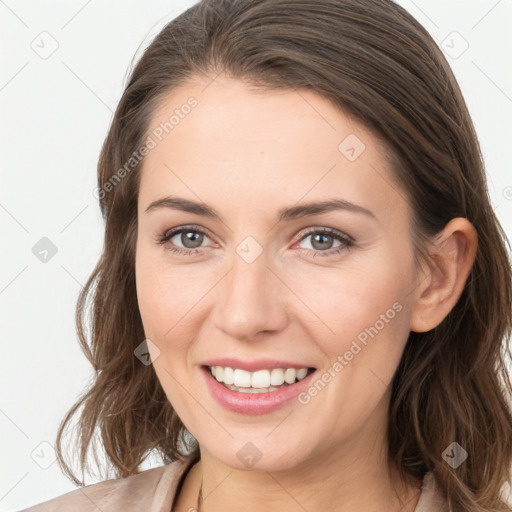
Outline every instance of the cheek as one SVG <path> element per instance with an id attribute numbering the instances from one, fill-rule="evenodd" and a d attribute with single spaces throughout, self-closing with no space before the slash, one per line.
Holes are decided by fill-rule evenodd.
<path id="1" fill-rule="evenodd" d="M 174 327 L 185 314 L 198 294 L 194 284 L 196 280 L 189 281 L 192 276 L 187 276 L 187 270 L 171 265 L 165 261 L 164 248 L 153 249 L 141 244 L 137 247 L 135 271 L 138 304 L 147 337 L 152 336 L 156 339 L 162 340 L 173 333 Z"/>
<path id="2" fill-rule="evenodd" d="M 157 358 L 151 353 L 153 367 L 168 399 L 181 418 L 188 418 L 191 414 L 191 404 L 180 383 L 187 382 L 187 356 L 190 343 L 190 325 L 187 313 L 192 307 L 187 303 L 195 298 L 191 296 L 190 288 L 183 290 L 183 275 L 175 270 L 169 273 L 169 266 L 160 264 L 154 254 L 143 249 L 138 249 L 135 268 L 136 276 L 137 297 L 145 336 L 157 346 L 159 351 Z"/>
<path id="3" fill-rule="evenodd" d="M 159 273 L 149 258 L 145 258 L 144 251 L 138 251 L 136 263 L 136 278 L 137 298 L 140 312 L 146 336 L 151 339 L 161 339 L 162 334 L 165 330 L 170 328 L 170 323 L 171 319 L 165 317 L 165 312 L 173 304 L 167 304 L 173 295 L 165 292 L 167 288 L 160 277 Z"/>
<path id="4" fill-rule="evenodd" d="M 152 249 L 142 247 L 138 249 L 136 263 L 136 276 L 137 298 L 145 335 L 158 346 L 161 355 L 154 363 L 155 369 L 167 380 L 166 376 L 162 373 L 164 367 L 173 373 L 184 374 L 187 365 L 193 364 L 189 361 L 192 355 L 191 348 L 207 315 L 208 292 L 215 285 L 216 275 L 211 269 L 184 265 L 171 264 L 161 248 L 157 253 Z"/>
<path id="5" fill-rule="evenodd" d="M 369 257 L 348 268 L 330 269 L 326 272 L 316 273 L 294 280 L 297 284 L 297 294 L 309 308 L 304 310 L 301 324 L 329 358 L 330 362 L 346 355 L 346 360 L 350 360 L 351 371 L 371 365 L 380 366 L 389 377 L 398 363 L 409 332 L 409 314 L 411 297 L 412 268 L 405 257 L 398 260 L 396 255 L 390 252 L 377 258 Z M 396 265 L 395 261 L 402 261 L 400 265 Z"/>

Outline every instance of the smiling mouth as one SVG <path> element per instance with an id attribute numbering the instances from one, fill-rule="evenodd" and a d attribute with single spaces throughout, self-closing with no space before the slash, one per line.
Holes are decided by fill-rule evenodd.
<path id="1" fill-rule="evenodd" d="M 258 370 L 253 372 L 235 368 L 219 366 L 204 366 L 203 368 L 214 378 L 227 389 L 236 392 L 254 394 L 274 392 L 299 382 L 316 370 L 315 368 L 308 368 L 306 367 L 298 369 L 292 368 L 279 368 Z"/>

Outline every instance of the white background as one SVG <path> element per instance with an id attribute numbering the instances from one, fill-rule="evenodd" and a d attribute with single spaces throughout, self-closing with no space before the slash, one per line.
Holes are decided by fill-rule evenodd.
<path id="1" fill-rule="evenodd" d="M 58 2 L 0 0 L 1 65 L 0 70 L 1 167 L 0 206 L 1 245 L 0 286 L 0 330 L 2 337 L 0 404 L 0 435 L 2 450 L 0 457 L 0 511 L 15 511 L 76 489 L 62 474 L 52 452 L 59 421 L 87 383 L 92 372 L 77 343 L 74 320 L 76 298 L 101 253 L 103 222 L 93 193 L 97 158 L 132 61 L 167 22 L 195 2 L 187 1 L 144 1 L 69 0 Z M 486 162 L 492 202 L 508 236 L 512 238 L 512 129 L 512 0 L 480 0 L 466 1 L 402 0 L 398 2 L 411 12 L 448 52 L 460 52 L 465 41 L 451 32 L 457 31 L 470 46 L 459 58 L 448 57 L 463 91 L 477 129 Z M 42 237 L 49 237 L 58 251 L 47 263 L 40 262 L 31 249 Z M 55 52 L 44 59 L 32 48 L 43 47 L 59 44 Z"/>

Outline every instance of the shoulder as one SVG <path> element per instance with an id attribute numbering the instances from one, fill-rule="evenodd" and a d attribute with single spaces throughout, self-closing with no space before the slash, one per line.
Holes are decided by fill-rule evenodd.
<path id="1" fill-rule="evenodd" d="M 414 512 L 450 512 L 447 502 L 443 496 L 432 472 L 428 472 L 424 476 L 419 500 Z"/>
<path id="2" fill-rule="evenodd" d="M 195 461 L 189 457 L 182 460 L 178 460 L 166 465 L 146 470 L 134 475 L 118 479 L 112 479 L 82 487 L 26 509 L 20 512 L 91 512 L 141 512 L 160 511 L 164 506 L 170 509 L 180 478 Z"/>

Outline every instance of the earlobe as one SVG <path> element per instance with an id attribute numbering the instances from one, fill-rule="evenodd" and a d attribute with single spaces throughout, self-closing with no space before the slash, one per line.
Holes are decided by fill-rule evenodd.
<path id="1" fill-rule="evenodd" d="M 438 326 L 454 307 L 461 295 L 475 259 L 478 242 L 476 230 L 468 219 L 459 217 L 451 220 L 442 231 L 431 243 L 429 249 L 430 261 L 425 263 L 415 295 L 411 316 L 410 330 L 417 332 L 426 332 Z"/>

